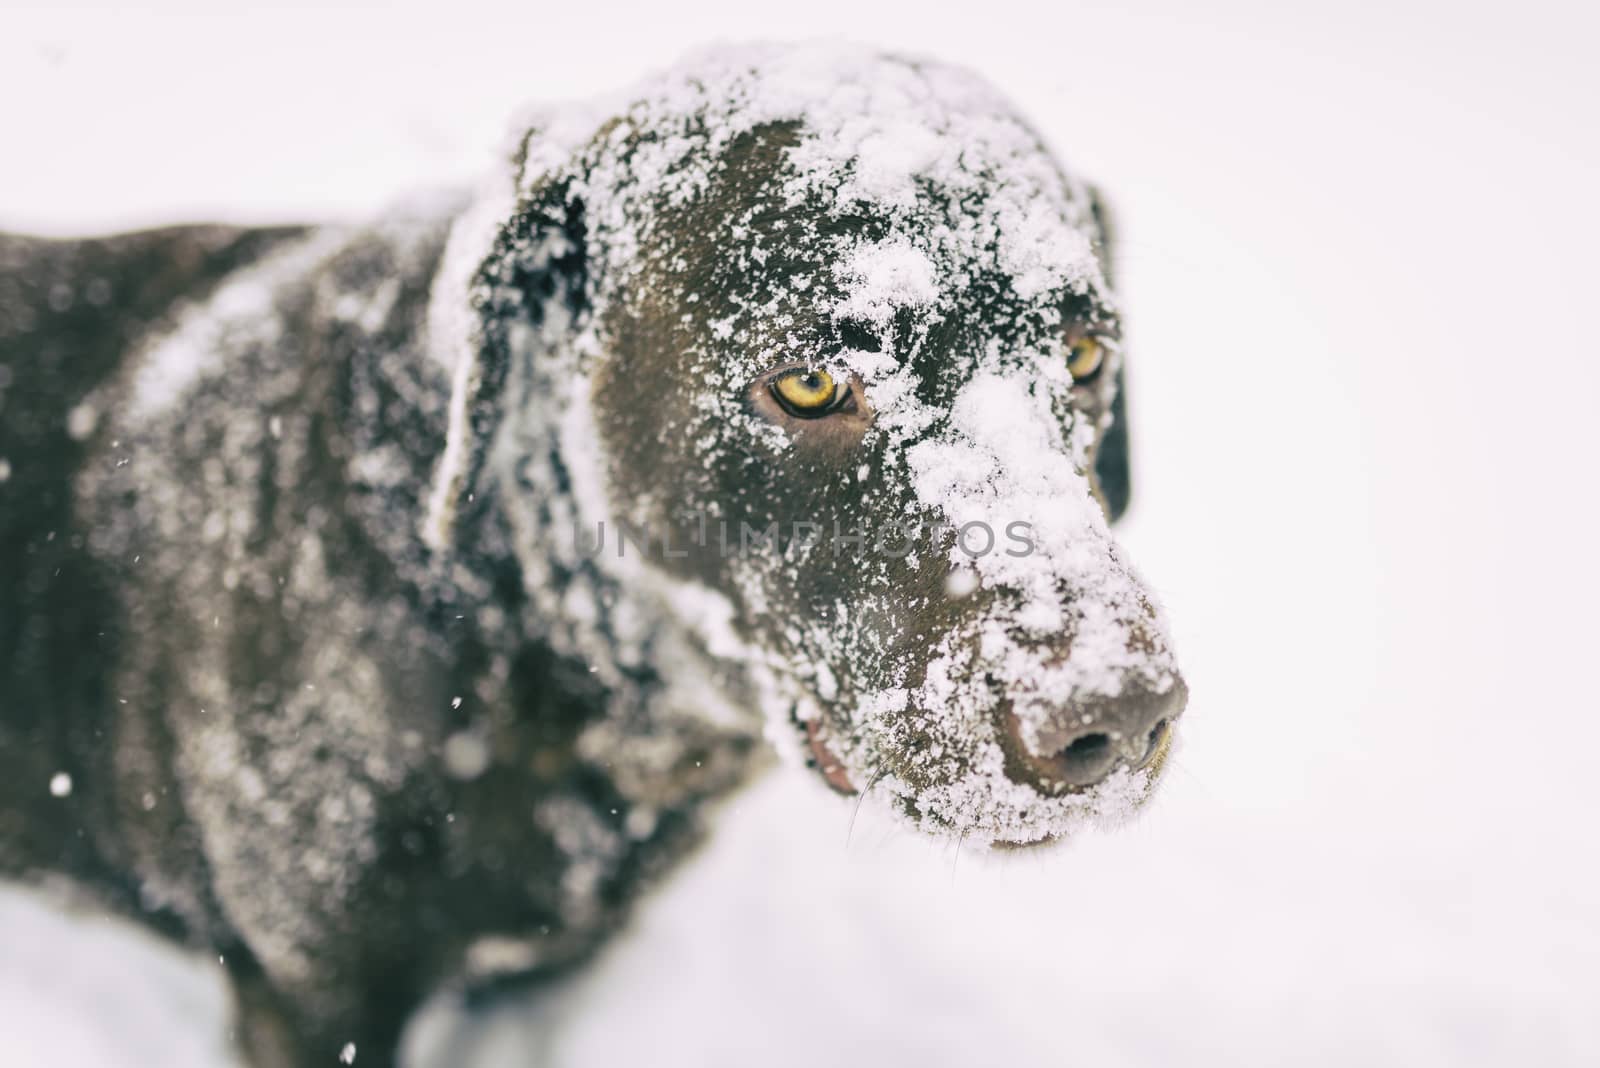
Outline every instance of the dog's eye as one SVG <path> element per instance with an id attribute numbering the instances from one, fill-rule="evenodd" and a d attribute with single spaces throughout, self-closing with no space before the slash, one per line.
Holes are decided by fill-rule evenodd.
<path id="1" fill-rule="evenodd" d="M 1086 382 L 1094 377 L 1104 364 L 1105 347 L 1099 340 L 1091 336 L 1085 336 L 1072 341 L 1069 346 L 1068 357 L 1068 368 L 1075 382 Z"/>
<path id="2" fill-rule="evenodd" d="M 834 380 L 828 372 L 818 369 L 795 369 L 784 373 L 773 380 L 771 388 L 774 395 L 791 414 L 803 417 L 815 417 L 826 413 L 833 405 L 837 397 L 838 390 Z"/>

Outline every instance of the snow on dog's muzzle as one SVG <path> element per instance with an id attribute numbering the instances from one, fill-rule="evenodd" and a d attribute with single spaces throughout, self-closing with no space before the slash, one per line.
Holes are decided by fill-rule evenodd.
<path id="1" fill-rule="evenodd" d="M 1060 427 L 1047 391 L 1023 375 L 981 371 L 959 391 L 946 429 L 908 448 L 905 460 L 918 503 L 958 532 L 980 528 L 1026 531 L 1026 547 L 975 555 L 951 548 L 953 603 L 940 637 L 924 655 L 910 687 L 861 694 L 851 748 L 841 759 L 855 781 L 875 780 L 920 827 L 984 840 L 1023 843 L 1059 838 L 1085 823 L 1117 822 L 1131 814 L 1150 792 L 1187 699 L 1160 610 L 1115 543 L 1089 484 L 1085 449 Z"/>

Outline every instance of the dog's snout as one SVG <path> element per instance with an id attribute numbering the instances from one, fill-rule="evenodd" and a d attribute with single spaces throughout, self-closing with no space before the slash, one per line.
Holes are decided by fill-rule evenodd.
<path id="1" fill-rule="evenodd" d="M 1143 768 L 1154 762 L 1167 744 L 1174 724 L 1187 702 L 1187 689 L 1179 679 L 1164 691 L 1136 689 L 1114 697 L 1098 698 L 1064 707 L 1050 714 L 1029 739 L 1017 715 L 1007 712 L 1005 726 L 1008 755 L 1008 776 L 1016 781 L 1047 789 L 1082 788 L 1100 783 L 1120 767 Z"/>

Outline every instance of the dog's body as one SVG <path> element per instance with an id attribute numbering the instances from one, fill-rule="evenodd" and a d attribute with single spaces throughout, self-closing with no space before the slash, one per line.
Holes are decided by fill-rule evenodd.
<path id="1" fill-rule="evenodd" d="M 221 956 L 238 985 L 243 1046 L 258 1065 L 331 1063 L 352 1043 L 361 1063 L 388 1063 L 413 1006 L 439 984 L 559 972 L 613 931 L 640 889 L 695 841 L 701 807 L 748 776 L 763 730 L 807 754 L 838 789 L 880 788 L 919 827 L 978 839 L 1031 842 L 1129 811 L 1147 793 L 1184 697 L 1156 611 L 1108 541 L 1093 490 L 1119 512 L 1127 486 L 1114 366 L 1055 371 L 1063 347 L 1095 357 L 1114 325 L 1088 200 L 982 86 L 951 72 L 891 60 L 782 51 L 714 55 L 625 106 L 547 118 L 519 148 L 517 182 L 466 205 L 438 201 L 361 231 L 178 229 L 87 243 L 0 239 L 0 874 L 63 874 L 117 907 Z M 867 531 L 927 511 L 953 526 L 905 555 L 748 538 L 778 523 Z M 1030 552 L 959 555 L 979 503 Z M 993 434 L 998 403 L 1024 451 Z M 635 541 L 584 546 L 623 523 Z M 946 126 L 915 137 L 930 108 Z M 873 148 L 900 121 L 913 135 Z"/>
<path id="2" fill-rule="evenodd" d="M 651 740 L 681 746 L 682 775 L 664 775 L 649 797 L 623 794 L 603 762 L 578 760 L 574 741 L 608 707 L 602 685 L 535 635 L 486 640 L 478 621 L 489 604 L 520 626 L 515 582 L 486 557 L 474 579 L 442 584 L 414 571 L 398 516 L 415 516 L 443 444 L 450 383 L 421 353 L 420 319 L 449 220 L 445 216 L 395 229 L 335 235 L 178 231 L 75 245 L 3 243 L 7 322 L 37 325 L 0 343 L 12 373 L 0 454 L 13 459 L 0 516 L 7 552 L 3 646 L 5 713 L 0 724 L 0 864 L 6 872 L 63 872 L 124 910 L 220 955 L 238 982 L 246 1041 L 263 1061 L 330 1064 L 347 1041 L 379 1063 L 413 1005 L 435 985 L 463 972 L 548 969 L 572 962 L 615 924 L 643 877 L 691 841 L 694 803 L 742 775 L 756 731 Z M 129 321 L 119 300 L 145 286 L 153 245 L 160 265 L 194 262 L 178 305 L 150 308 L 157 335 L 208 319 L 232 279 L 284 271 L 275 293 L 285 331 L 317 347 L 314 355 L 281 343 L 243 349 L 180 420 L 117 418 L 137 404 L 114 373 Z M 143 500 L 132 500 L 118 474 L 138 463 Z M 391 288 L 381 308 L 339 300 Z M 92 443 L 73 439 L 103 403 Z M 109 287 L 110 299 L 89 305 L 88 285 Z M 78 508 L 63 491 L 77 483 L 85 492 Z M 164 539 L 147 522 L 187 532 Z M 109 385 L 89 391 L 98 369 Z"/>

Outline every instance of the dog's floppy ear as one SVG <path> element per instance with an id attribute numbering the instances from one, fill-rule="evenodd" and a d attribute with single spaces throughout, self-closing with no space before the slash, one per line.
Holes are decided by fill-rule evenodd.
<path id="1" fill-rule="evenodd" d="M 1094 475 L 1097 488 L 1105 504 L 1109 519 L 1114 523 L 1127 510 L 1131 496 L 1131 476 L 1127 414 L 1125 357 L 1118 364 L 1111 408 L 1111 424 L 1104 433 L 1096 454 Z M 1098 189 L 1090 185 L 1089 190 L 1090 204 L 1097 231 L 1096 248 L 1106 280 L 1114 285 L 1114 248 L 1115 234 L 1111 217 L 1104 198 Z"/>
<path id="2" fill-rule="evenodd" d="M 487 456 L 504 412 L 504 391 L 513 360 L 533 358 L 529 347 L 550 336 L 542 329 L 556 318 L 573 324 L 585 309 L 587 274 L 584 205 L 576 193 L 572 166 L 519 179 L 519 196 L 486 197 L 458 221 L 433 292 L 430 326 L 451 349 L 452 389 L 446 445 L 435 475 L 423 535 L 436 552 L 451 542 L 458 521 L 477 496 Z M 536 135 L 529 134 L 517 161 L 519 169 L 528 165 L 527 147 Z"/>
<path id="3" fill-rule="evenodd" d="M 1095 458 L 1095 481 L 1105 503 L 1109 521 L 1115 522 L 1124 514 L 1130 502 L 1131 494 L 1130 468 L 1124 376 L 1120 369 L 1117 376 L 1116 391 L 1111 408 L 1112 422 L 1103 435 Z"/>

